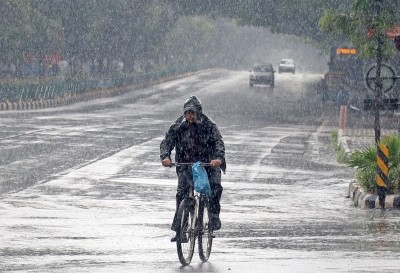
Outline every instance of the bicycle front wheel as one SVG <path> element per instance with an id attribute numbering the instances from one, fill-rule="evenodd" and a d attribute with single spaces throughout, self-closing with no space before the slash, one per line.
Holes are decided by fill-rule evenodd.
<path id="1" fill-rule="evenodd" d="M 213 232 L 209 227 L 209 220 L 210 220 L 208 208 L 208 199 L 203 196 L 202 197 L 199 206 L 198 229 L 199 229 L 197 234 L 198 238 L 198 244 L 199 256 L 202 261 L 205 262 L 208 260 L 211 253 L 212 244 L 213 236 Z"/>
<path id="2" fill-rule="evenodd" d="M 190 198 L 185 198 L 181 203 L 178 211 L 177 220 L 178 226 L 176 231 L 177 239 L 177 251 L 179 259 L 182 265 L 189 265 L 193 256 L 195 244 L 195 229 L 194 231 L 195 223 L 194 201 Z"/>

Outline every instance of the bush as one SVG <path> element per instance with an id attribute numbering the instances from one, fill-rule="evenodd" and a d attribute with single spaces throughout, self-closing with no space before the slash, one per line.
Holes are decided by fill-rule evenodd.
<path id="1" fill-rule="evenodd" d="M 348 166 L 356 168 L 356 177 L 359 183 L 365 188 L 370 191 L 375 191 L 377 187 L 376 182 L 376 170 L 377 166 L 376 162 L 377 154 L 377 148 L 374 144 L 361 150 L 357 150 L 350 155 L 346 162 Z M 380 143 L 387 145 L 389 152 L 389 171 L 388 176 L 390 181 L 389 190 L 390 194 L 399 189 L 400 173 L 400 136 L 389 136 L 383 138 Z"/>

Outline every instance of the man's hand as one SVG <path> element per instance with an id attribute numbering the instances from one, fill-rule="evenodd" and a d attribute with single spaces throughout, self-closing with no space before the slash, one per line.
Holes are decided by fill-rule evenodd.
<path id="1" fill-rule="evenodd" d="M 213 167 L 220 167 L 222 163 L 221 160 L 217 159 L 213 160 L 211 160 L 210 165 Z"/>
<path id="2" fill-rule="evenodd" d="M 172 162 L 171 159 L 167 158 L 166 158 L 161 161 L 162 165 L 166 167 L 170 167 L 172 166 Z"/>

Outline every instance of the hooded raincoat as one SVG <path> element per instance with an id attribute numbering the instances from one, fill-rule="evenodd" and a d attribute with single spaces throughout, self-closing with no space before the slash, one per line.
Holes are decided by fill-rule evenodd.
<path id="1" fill-rule="evenodd" d="M 190 123 L 185 119 L 184 115 L 180 116 L 170 127 L 160 145 L 160 159 L 171 158 L 171 153 L 175 148 L 175 162 L 180 163 L 194 163 L 198 161 L 207 163 L 214 159 L 218 159 L 222 161 L 221 169 L 209 167 L 205 167 L 208 175 L 212 192 L 211 197 L 211 205 L 210 210 L 212 216 L 219 216 L 220 210 L 220 201 L 223 189 L 221 185 L 221 170 L 226 171 L 225 154 L 225 147 L 220 133 L 215 123 L 202 112 L 201 102 L 194 95 L 185 102 L 183 112 L 190 110 L 197 112 L 197 119 L 195 123 Z M 176 171 L 178 176 L 178 185 L 176 197 L 176 212 L 178 210 L 180 202 L 184 199 L 188 192 L 190 184 L 193 185 L 191 166 L 178 166 Z M 174 221 L 171 228 L 175 231 L 175 223 L 176 213 L 175 214 Z"/>

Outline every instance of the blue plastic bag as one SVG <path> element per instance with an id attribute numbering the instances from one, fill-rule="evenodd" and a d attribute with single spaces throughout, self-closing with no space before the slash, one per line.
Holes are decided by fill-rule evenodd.
<path id="1" fill-rule="evenodd" d="M 194 185 L 195 191 L 203 194 L 209 197 L 211 196 L 211 190 L 207 173 L 204 168 L 201 164 L 201 162 L 196 162 L 196 163 L 192 165 L 192 169 Z"/>

